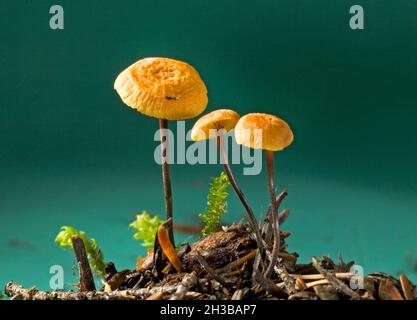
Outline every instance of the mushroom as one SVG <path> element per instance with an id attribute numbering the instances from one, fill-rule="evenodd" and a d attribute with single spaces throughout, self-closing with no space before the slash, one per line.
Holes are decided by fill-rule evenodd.
<path id="1" fill-rule="evenodd" d="M 251 113 L 242 117 L 238 122 L 235 128 L 235 136 L 237 143 L 250 148 L 265 150 L 266 156 L 268 184 L 271 209 L 271 219 L 274 235 L 274 243 L 272 255 L 269 266 L 265 272 L 265 278 L 269 277 L 277 261 L 280 248 L 280 229 L 278 215 L 278 209 L 276 201 L 274 178 L 274 152 L 282 150 L 291 144 L 293 140 L 293 134 L 288 124 L 281 119 L 273 115 L 261 113 Z"/>
<path id="2" fill-rule="evenodd" d="M 206 86 L 196 70 L 190 65 L 184 62 L 167 58 L 146 58 L 136 62 L 120 73 L 115 82 L 114 87 L 125 104 L 145 115 L 159 119 L 161 141 L 162 169 L 162 173 L 165 197 L 166 216 L 168 220 L 173 218 L 172 191 L 170 177 L 170 169 L 168 160 L 167 139 L 165 132 L 168 128 L 168 120 L 184 120 L 196 117 L 204 111 L 208 102 Z M 170 240 L 174 246 L 173 225 L 172 219 L 167 228 Z"/>
<path id="3" fill-rule="evenodd" d="M 236 180 L 233 174 L 228 160 L 228 156 L 225 147 L 225 141 L 224 136 L 225 132 L 234 129 L 240 117 L 238 113 L 229 109 L 219 109 L 205 115 L 198 119 L 194 125 L 191 132 L 191 137 L 193 141 L 198 141 L 212 139 L 216 138 L 224 168 L 228 178 L 234 190 L 238 196 L 246 211 L 249 217 L 249 222 L 256 236 L 258 246 L 261 256 L 263 256 L 264 250 L 262 239 L 258 224 L 251 208 L 244 194 L 238 185 Z"/>

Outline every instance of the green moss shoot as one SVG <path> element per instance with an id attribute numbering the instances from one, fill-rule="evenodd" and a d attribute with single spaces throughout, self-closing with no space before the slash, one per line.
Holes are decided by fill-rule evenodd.
<path id="1" fill-rule="evenodd" d="M 143 211 L 139 214 L 137 214 L 136 219 L 128 226 L 132 229 L 136 231 L 133 237 L 136 240 L 140 240 L 143 242 L 140 244 L 148 249 L 151 249 L 154 245 L 155 236 L 160 225 L 161 225 L 162 221 L 159 216 L 156 215 L 152 217 L 147 211 Z"/>
<path id="2" fill-rule="evenodd" d="M 210 183 L 210 187 L 207 198 L 207 206 L 205 211 L 198 216 L 203 220 L 204 224 L 203 230 L 202 231 L 204 237 L 218 230 L 220 225 L 220 221 L 222 216 L 227 213 L 227 203 L 226 199 L 228 198 L 229 194 L 227 191 L 230 185 L 230 182 L 226 174 L 223 171 L 220 176 L 211 178 L 212 182 Z"/>
<path id="3" fill-rule="evenodd" d="M 102 276 L 104 275 L 104 268 L 105 266 L 103 253 L 100 249 L 96 240 L 88 238 L 84 231 L 79 231 L 73 227 L 69 226 L 63 226 L 58 234 L 55 239 L 55 243 L 60 247 L 66 249 L 72 249 L 72 238 L 81 238 L 83 241 L 90 264 L 91 268 L 95 271 L 97 275 Z"/>

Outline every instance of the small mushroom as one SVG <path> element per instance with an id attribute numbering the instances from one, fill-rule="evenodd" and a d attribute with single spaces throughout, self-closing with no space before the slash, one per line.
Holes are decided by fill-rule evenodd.
<path id="1" fill-rule="evenodd" d="M 225 171 L 233 188 L 238 196 L 249 216 L 249 221 L 257 239 L 258 246 L 261 256 L 263 256 L 264 250 L 262 239 L 258 224 L 251 208 L 245 196 L 239 186 L 232 172 L 228 159 L 227 153 L 225 149 L 225 141 L 224 136 L 225 132 L 234 129 L 240 117 L 239 114 L 232 110 L 228 109 L 219 109 L 205 115 L 198 119 L 194 125 L 191 132 L 191 138 L 195 141 L 207 140 L 216 138 L 220 152 Z"/>
<path id="2" fill-rule="evenodd" d="M 222 130 L 226 132 L 234 129 L 240 117 L 238 113 L 232 110 L 228 109 L 218 109 L 207 114 L 198 119 L 194 125 L 191 132 L 191 137 L 193 141 L 199 141 L 211 139 L 215 138 L 219 138 L 220 134 Z"/>
<path id="3" fill-rule="evenodd" d="M 184 120 L 196 117 L 204 111 L 208 102 L 206 86 L 196 70 L 190 65 L 184 62 L 167 58 L 146 58 L 136 62 L 120 73 L 115 82 L 114 87 L 125 104 L 145 115 L 159 119 L 160 128 L 161 130 L 162 173 L 164 188 L 167 221 L 173 218 L 172 191 L 170 177 L 170 169 L 168 161 L 168 151 L 166 146 L 167 138 L 164 132 L 168 127 L 168 120 Z M 172 219 L 167 229 L 170 240 L 174 245 L 173 226 Z"/>
<path id="4" fill-rule="evenodd" d="M 278 209 L 276 201 L 274 178 L 274 152 L 282 150 L 291 144 L 293 140 L 293 134 L 288 124 L 281 119 L 273 115 L 260 113 L 252 113 L 244 116 L 239 120 L 235 128 L 235 136 L 237 143 L 253 149 L 261 149 L 265 150 L 266 155 L 269 195 L 270 193 L 270 202 L 272 210 L 272 215 L 271 220 L 273 224 L 274 238 L 274 243 L 271 261 L 264 275 L 268 278 L 272 272 L 278 257 L 280 248 L 280 230 L 278 215 Z"/>

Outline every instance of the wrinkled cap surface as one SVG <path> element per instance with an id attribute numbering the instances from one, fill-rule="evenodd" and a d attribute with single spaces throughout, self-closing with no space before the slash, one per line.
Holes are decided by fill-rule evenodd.
<path id="1" fill-rule="evenodd" d="M 291 144 L 293 140 L 293 134 L 288 124 L 283 120 L 273 115 L 261 113 L 252 113 L 244 116 L 237 123 L 235 130 L 235 136 L 237 143 L 255 149 L 262 149 L 272 151 L 278 151 L 282 150 Z"/>
<path id="2" fill-rule="evenodd" d="M 232 110 L 228 109 L 219 109 L 205 115 L 198 119 L 194 125 L 191 132 L 191 137 L 193 141 L 198 141 L 216 138 L 217 134 L 216 130 L 222 129 L 228 131 L 234 129 L 240 117 L 238 113 Z"/>
<path id="3" fill-rule="evenodd" d="M 196 117 L 204 111 L 208 103 L 207 90 L 205 84 L 196 70 L 190 65 L 184 62 L 167 58 L 146 58 L 136 62 L 120 73 L 115 82 L 114 87 L 125 104 L 148 116 L 154 117 L 159 119 L 176 120 L 183 120 Z"/>

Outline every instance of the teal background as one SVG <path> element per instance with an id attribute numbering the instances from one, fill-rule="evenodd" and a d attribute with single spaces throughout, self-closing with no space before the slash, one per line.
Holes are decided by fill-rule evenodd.
<path id="1" fill-rule="evenodd" d="M 291 251 L 297 251 L 305 262 L 313 255 L 344 256 L 345 260 L 354 259 L 366 271 L 406 272 L 416 281 L 417 144 L 415 123 L 417 119 L 417 2 L 408 0 L 386 1 L 309 1 L 305 0 L 257 1 L 146 0 L 136 1 L 28 1 L 0 1 L 0 282 L 15 280 L 25 285 L 48 289 L 51 264 L 62 264 L 66 270 L 65 284 L 77 281 L 72 274 L 73 254 L 56 248 L 53 241 L 61 225 L 73 225 L 97 239 L 107 259 L 115 262 L 118 268 L 133 268 L 136 255 L 144 253 L 127 226 L 137 212 L 144 209 L 154 213 L 164 213 L 160 168 L 153 160 L 157 122 L 125 107 L 113 89 L 114 79 L 120 71 L 138 59 L 149 56 L 167 56 L 187 61 L 198 69 L 209 90 L 209 111 L 219 107 L 231 107 L 243 114 L 253 111 L 274 113 L 287 120 L 295 133 L 295 144 L 277 156 L 276 170 L 279 187 L 289 187 L 289 196 L 285 203 L 292 212 L 285 228 L 294 232 L 289 241 Z M 199 224 L 197 214 L 203 210 L 210 177 L 219 173 L 221 167 L 214 165 L 176 165 L 172 167 L 175 218 L 178 222 Z M 239 179 L 258 217 L 266 210 L 268 198 L 265 175 L 242 176 L 242 166 L 234 166 Z M 365 30 L 352 31 L 349 27 L 349 7 L 359 2 L 365 9 Z M 65 12 L 65 31 L 49 30 L 49 7 L 54 4 L 63 5 Z M 229 223 L 243 216 L 242 207 L 232 194 L 226 219 Z"/>

